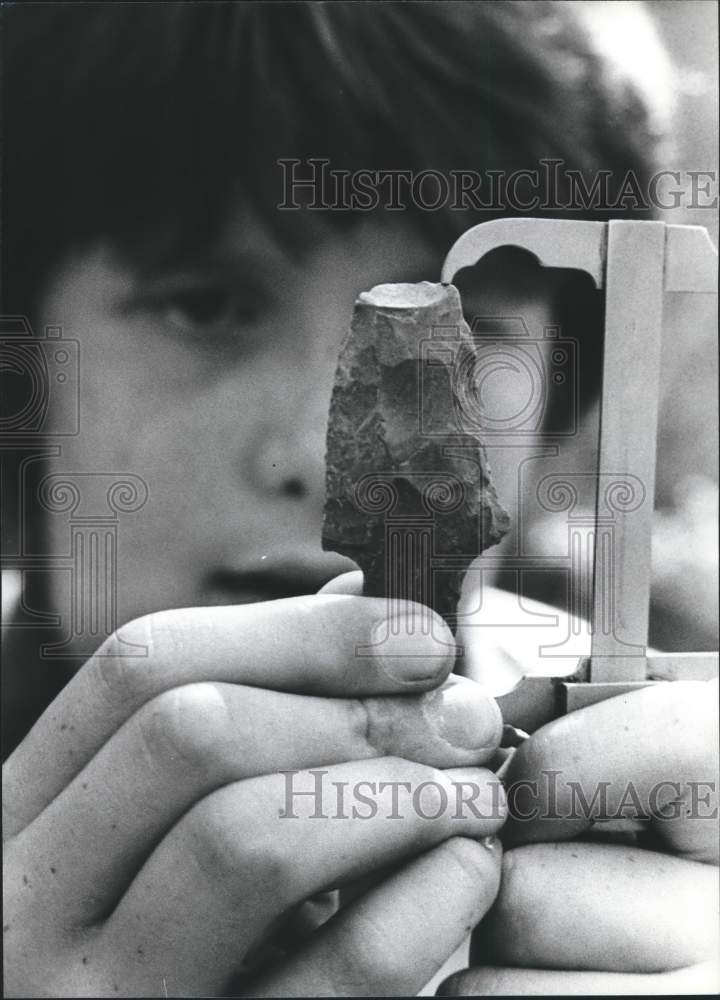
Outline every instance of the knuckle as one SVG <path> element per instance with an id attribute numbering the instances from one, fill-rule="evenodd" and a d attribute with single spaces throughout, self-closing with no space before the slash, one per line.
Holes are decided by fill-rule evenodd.
<path id="1" fill-rule="evenodd" d="M 267 835 L 267 830 L 253 822 L 246 824 L 242 822 L 257 813 L 257 804 L 251 796 L 243 800 L 238 797 L 237 785 L 227 787 L 205 798 L 190 811 L 184 821 L 184 839 L 189 859 L 210 884 L 219 888 L 223 895 L 246 901 L 254 886 L 262 886 L 262 897 L 271 902 L 274 910 L 278 912 L 297 900 L 297 858 L 294 863 L 284 839 Z"/>
<path id="2" fill-rule="evenodd" d="M 324 693 L 323 683 L 318 678 L 331 673 L 343 665 L 342 651 L 347 625 L 341 612 L 348 597 L 333 595 L 324 596 L 310 595 L 300 595 L 287 600 L 284 610 L 286 635 L 291 636 L 296 655 L 298 676 L 302 678 L 306 693 Z"/>
<path id="3" fill-rule="evenodd" d="M 124 709 L 142 702 L 148 690 L 154 644 L 153 638 L 158 615 L 147 615 L 130 622 L 107 638 L 89 661 L 89 666 L 93 673 L 99 690 L 112 709 Z"/>
<path id="4" fill-rule="evenodd" d="M 146 704 L 135 716 L 139 739 L 145 755 L 154 767 L 164 771 L 179 766 L 204 775 L 220 764 L 224 745 L 223 734 L 227 728 L 230 713 L 221 688 L 213 683 L 200 683 L 171 689 L 159 695 Z"/>
<path id="5" fill-rule="evenodd" d="M 183 824 L 184 830 L 184 845 L 188 859 L 211 884 L 217 883 L 225 885 L 229 874 L 237 872 L 241 863 L 239 839 L 231 833 L 233 828 L 224 810 L 218 807 L 217 796 L 213 794 L 194 807 L 187 816 Z"/>
<path id="6" fill-rule="evenodd" d="M 279 904 L 279 909 L 284 909 L 289 905 L 300 901 L 302 880 L 298 870 L 298 862 L 284 839 L 261 836 L 244 845 L 243 860 L 247 871 L 252 872 L 255 881 L 262 884 L 273 904 Z"/>

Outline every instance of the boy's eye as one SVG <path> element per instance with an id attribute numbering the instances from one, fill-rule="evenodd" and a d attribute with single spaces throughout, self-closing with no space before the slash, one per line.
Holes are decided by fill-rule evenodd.
<path id="1" fill-rule="evenodd" d="M 267 294 L 260 287 L 242 280 L 200 280 L 188 277 L 155 281 L 124 302 L 122 308 L 143 314 L 151 319 L 155 327 L 170 337 L 185 341 L 194 348 L 219 348 L 247 350 L 250 346 L 252 333 L 262 318 L 268 304 Z"/>
<path id="2" fill-rule="evenodd" d="M 259 318 L 261 304 L 257 295 L 246 290 L 240 291 L 221 285 L 208 285 L 168 292 L 156 301 L 156 310 L 166 324 L 180 333 L 210 342 L 228 342 L 240 339 L 245 329 Z"/>
<path id="3" fill-rule="evenodd" d="M 221 328 L 227 328 L 246 317 L 242 313 L 247 313 L 228 289 L 208 287 L 191 289 L 168 295 L 165 302 L 159 304 L 167 322 L 184 332 L 197 333 L 210 330 L 217 331 Z"/>

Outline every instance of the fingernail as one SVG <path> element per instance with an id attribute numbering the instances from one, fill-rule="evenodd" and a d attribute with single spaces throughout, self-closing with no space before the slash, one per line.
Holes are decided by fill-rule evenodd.
<path id="1" fill-rule="evenodd" d="M 415 683 L 434 679 L 452 667 L 457 652 L 452 634 L 446 624 L 428 609 L 420 609 L 417 613 L 397 615 L 381 621 L 372 629 L 372 644 L 378 661 L 384 670 L 393 680 L 408 683 Z"/>
<path id="2" fill-rule="evenodd" d="M 497 846 L 498 842 L 498 838 L 494 836 L 486 836 L 480 839 L 480 843 L 486 848 L 491 851 Z"/>
<path id="3" fill-rule="evenodd" d="M 438 690 L 427 695 L 423 707 L 426 718 L 439 737 L 456 748 L 472 750 L 488 749 L 497 746 L 502 732 L 502 717 L 496 702 L 475 682 L 453 676 Z"/>

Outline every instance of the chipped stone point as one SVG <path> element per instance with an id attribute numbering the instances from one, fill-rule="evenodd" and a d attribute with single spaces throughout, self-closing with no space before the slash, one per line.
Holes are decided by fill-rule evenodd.
<path id="1" fill-rule="evenodd" d="M 436 609 L 452 626 L 466 567 L 483 551 L 500 540 L 509 528 L 509 518 L 497 499 L 484 449 L 464 405 L 464 383 L 474 352 L 473 338 L 463 318 L 459 293 L 454 286 L 423 282 L 416 284 L 383 284 L 361 294 L 356 301 L 352 326 L 340 352 L 330 406 L 327 439 L 323 548 L 349 556 L 363 569 L 365 595 L 414 600 Z"/>

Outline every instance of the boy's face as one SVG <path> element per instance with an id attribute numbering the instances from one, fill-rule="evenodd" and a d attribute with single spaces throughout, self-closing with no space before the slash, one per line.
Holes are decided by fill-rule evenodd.
<path id="1" fill-rule="evenodd" d="M 431 247 L 404 218 L 366 219 L 342 234 L 300 212 L 296 223 L 318 228 L 313 250 L 300 261 L 279 247 L 261 225 L 245 215 L 234 224 L 216 255 L 173 273 L 141 278 L 101 245 L 65 262 L 50 283 L 40 309 L 43 324 L 62 325 L 64 336 L 80 341 L 80 434 L 63 440 L 61 455 L 51 461 L 51 472 L 132 475 L 143 478 L 149 497 L 140 511 L 118 515 L 117 623 L 163 608 L 251 601 L 311 592 L 353 563 L 320 550 L 327 412 L 338 351 L 359 292 L 385 281 L 437 280 L 446 247 Z M 68 514 L 50 514 L 50 552 L 67 553 L 69 542 Z M 57 610 L 69 607 L 68 574 L 53 573 L 53 602 Z M 488 310 L 509 308 L 506 292 L 488 289 L 481 306 Z M 545 305 L 528 292 L 514 303 L 526 314 L 534 309 L 540 323 Z M 64 421 L 61 408 L 73 401 L 58 394 L 51 420 Z M 83 489 L 90 489 L 91 479 L 83 476 Z"/>

